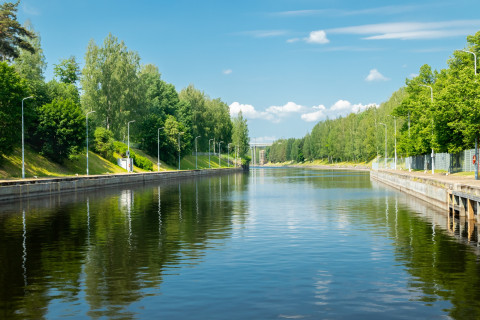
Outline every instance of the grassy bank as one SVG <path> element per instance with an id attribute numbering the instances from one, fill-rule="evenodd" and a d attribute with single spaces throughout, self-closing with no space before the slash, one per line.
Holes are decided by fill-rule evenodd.
<path id="1" fill-rule="evenodd" d="M 84 175 L 86 174 L 86 158 L 85 154 L 79 155 L 75 158 L 66 160 L 63 164 L 56 163 L 40 155 L 28 147 L 25 147 L 25 174 L 26 178 L 39 177 L 54 177 Z M 4 180 L 19 179 L 22 175 L 22 159 L 21 148 L 16 148 L 13 153 L 1 159 L 0 166 L 0 179 Z M 89 175 L 111 174 L 126 173 L 126 170 L 116 165 L 96 154 L 89 151 Z M 181 160 L 181 170 L 187 170 L 195 169 L 195 156 L 190 155 L 185 157 Z M 157 158 L 152 157 L 137 149 L 133 149 L 136 153 L 149 159 L 153 164 L 153 171 L 158 171 Z M 198 156 L 198 169 L 209 168 L 209 156 Z M 164 171 L 177 170 L 179 167 L 160 162 L 160 171 Z M 220 168 L 219 164 L 219 160 L 217 156 L 211 156 L 211 168 Z M 221 167 L 227 167 L 227 158 L 222 156 L 221 163 Z M 146 172 L 146 171 L 134 166 L 134 172 Z"/>

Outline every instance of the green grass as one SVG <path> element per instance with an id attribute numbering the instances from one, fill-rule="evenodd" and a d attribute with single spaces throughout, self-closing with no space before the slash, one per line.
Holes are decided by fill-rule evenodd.
<path id="1" fill-rule="evenodd" d="M 66 160 L 63 164 L 56 163 L 40 155 L 26 145 L 25 152 L 25 178 L 40 177 L 56 177 L 65 176 L 86 175 L 86 155 L 82 154 Z M 22 161 L 21 148 L 17 148 L 9 155 L 3 157 L 0 162 L 0 179 L 8 180 L 21 178 L 22 172 Z M 89 152 L 89 174 L 94 175 L 107 174 L 126 173 L 126 170 L 116 165 L 92 152 Z M 195 169 L 195 156 L 190 155 L 185 157 L 181 160 L 181 170 L 191 170 Z M 153 171 L 157 171 L 157 159 L 150 156 L 138 149 L 133 149 L 136 153 L 149 159 L 153 164 Z M 198 156 L 198 169 L 202 169 L 209 168 L 208 156 Z M 174 166 L 161 162 L 160 171 L 169 171 L 178 169 L 174 164 Z M 211 168 L 219 168 L 218 156 L 211 156 Z M 227 157 L 222 155 L 221 163 L 222 167 L 227 167 Z M 147 171 L 134 166 L 134 172 L 147 172 Z M 233 167 L 233 158 L 229 157 L 231 162 L 230 166 Z M 121 156 L 115 154 L 116 159 Z"/>

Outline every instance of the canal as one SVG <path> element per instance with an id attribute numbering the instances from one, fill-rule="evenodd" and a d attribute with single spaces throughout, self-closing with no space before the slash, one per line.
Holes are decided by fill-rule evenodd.
<path id="1" fill-rule="evenodd" d="M 480 272 L 477 229 L 425 203 L 370 180 L 368 172 L 306 169 L 264 168 L 242 173 L 173 181 L 167 183 L 120 187 L 0 204 L 0 319 L 398 319 L 429 318 L 480 319 Z"/>

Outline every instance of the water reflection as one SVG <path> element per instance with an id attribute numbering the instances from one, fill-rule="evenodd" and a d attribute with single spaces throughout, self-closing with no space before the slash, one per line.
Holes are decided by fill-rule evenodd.
<path id="1" fill-rule="evenodd" d="M 480 317 L 480 267 L 478 263 L 478 228 L 474 223 L 442 212 L 422 202 L 369 180 L 367 173 L 336 171 L 277 169 L 255 169 L 250 176 L 241 174 L 177 181 L 169 183 L 135 186 L 58 196 L 6 205 L 0 218 L 0 304 L 0 319 L 81 318 L 157 318 L 208 319 L 283 318 L 388 318 L 449 317 L 459 319 Z"/>

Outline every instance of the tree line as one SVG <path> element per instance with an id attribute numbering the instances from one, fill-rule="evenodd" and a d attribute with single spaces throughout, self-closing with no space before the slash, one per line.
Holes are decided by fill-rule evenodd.
<path id="1" fill-rule="evenodd" d="M 25 141 L 35 150 L 55 161 L 61 162 L 84 151 L 86 138 L 86 117 L 88 112 L 89 138 L 95 150 L 108 158 L 112 158 L 114 152 L 121 152 L 122 146 L 117 142 L 129 139 L 148 154 L 156 157 L 158 140 L 162 160 L 174 164 L 180 151 L 182 156 L 191 152 L 196 140 L 199 151 L 219 150 L 225 153 L 229 144 L 233 153 L 238 145 L 239 156 L 244 158 L 248 151 L 248 126 L 241 113 L 231 120 L 228 105 L 219 98 L 213 99 L 192 85 L 178 92 L 174 86 L 162 79 L 159 68 L 151 64 L 143 65 L 138 53 L 129 49 L 124 42 L 110 33 L 99 46 L 91 39 L 86 51 L 84 65 L 82 69 L 74 56 L 64 59 L 54 66 L 55 79 L 47 82 L 44 76 L 46 65 L 39 34 L 30 26 L 21 26 L 15 18 L 19 2 L 13 3 L 6 2 L 0 5 L 0 116 L 0 155 L 7 155 L 20 143 L 21 105 L 24 104 Z M 128 135 L 128 122 L 131 129 Z"/>
<path id="2" fill-rule="evenodd" d="M 429 153 L 432 149 L 436 152 L 458 153 L 462 150 L 473 148 L 480 134 L 480 91 L 475 60 L 480 54 L 480 31 L 467 37 L 466 49 L 454 51 L 446 63 L 448 67 L 439 71 L 433 70 L 427 63 L 421 67 L 417 76 L 406 80 L 406 85 L 393 93 L 389 100 L 377 107 L 373 106 L 363 111 L 334 119 L 327 119 L 316 124 L 310 133 L 299 139 L 287 139 L 277 140 L 271 147 L 267 148 L 267 159 L 272 162 L 283 162 L 290 161 L 301 162 L 307 160 L 324 159 L 330 162 L 343 161 L 355 162 L 370 161 L 379 155 L 383 157 L 387 138 L 387 157 L 394 157 L 396 139 L 398 158 Z"/>

